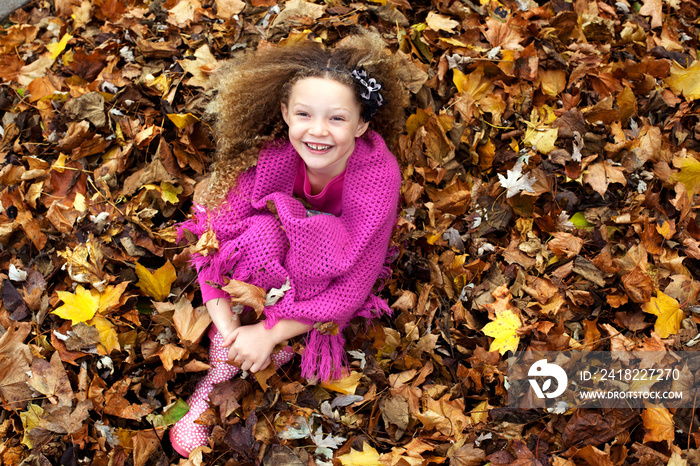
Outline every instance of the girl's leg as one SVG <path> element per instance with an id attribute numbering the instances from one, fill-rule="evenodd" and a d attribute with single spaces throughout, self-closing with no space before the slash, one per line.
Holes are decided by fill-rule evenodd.
<path id="1" fill-rule="evenodd" d="M 173 447 L 181 456 L 188 457 L 190 452 L 197 447 L 206 445 L 211 431 L 211 426 L 194 423 L 208 407 L 208 397 L 214 385 L 230 379 L 240 372 L 239 368 L 227 363 L 228 355 L 228 349 L 222 346 L 223 337 L 213 324 L 208 333 L 210 338 L 209 357 L 210 368 L 204 378 L 199 381 L 192 395 L 187 402 L 190 407 L 189 412 L 170 429 L 170 439 Z"/>
<path id="2" fill-rule="evenodd" d="M 190 452 L 197 447 L 206 445 L 212 427 L 194 423 L 208 407 L 208 397 L 214 385 L 230 379 L 240 372 L 239 368 L 227 363 L 228 355 L 228 349 L 222 346 L 223 337 L 212 324 L 209 331 L 210 342 L 209 353 L 210 368 L 205 377 L 200 380 L 188 402 L 191 410 L 170 429 L 170 438 L 173 448 L 184 457 L 188 457 Z M 292 360 L 295 352 L 288 346 L 271 355 L 272 363 L 278 368 Z"/>

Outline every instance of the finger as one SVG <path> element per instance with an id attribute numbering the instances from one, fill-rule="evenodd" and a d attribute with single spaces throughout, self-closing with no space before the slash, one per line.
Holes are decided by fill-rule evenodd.
<path id="1" fill-rule="evenodd" d="M 252 364 L 249 362 L 251 361 L 246 361 L 242 363 L 240 367 L 242 371 L 250 372 L 250 371 Z"/>
<path id="2" fill-rule="evenodd" d="M 235 342 L 238 335 L 238 332 L 234 331 L 227 335 L 224 339 L 222 343 L 222 347 L 227 347 L 231 345 Z"/>
<path id="3" fill-rule="evenodd" d="M 271 363 L 271 359 L 268 357 L 263 363 L 260 369 L 261 370 L 265 370 Z"/>

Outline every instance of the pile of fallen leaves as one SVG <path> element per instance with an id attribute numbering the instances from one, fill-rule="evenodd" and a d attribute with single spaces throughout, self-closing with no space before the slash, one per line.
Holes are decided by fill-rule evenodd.
<path id="1" fill-rule="evenodd" d="M 324 2 L 260 0 L 38 0 L 12 15 L 0 31 L 0 277 L 3 286 L 0 313 L 0 457 L 3 464 L 161 465 L 179 461 L 162 434 L 187 410 L 183 403 L 206 368 L 206 347 L 199 344 L 208 323 L 185 246 L 176 244 L 174 225 L 186 218 L 196 182 L 204 176 L 214 148 L 204 113 L 211 96 L 209 77 L 225 60 L 260 44 L 315 39 L 331 45 L 358 25 L 376 28 L 405 63 L 401 76 L 413 95 L 397 156 L 403 164 L 403 209 L 395 237 L 399 252 L 382 293 L 396 313 L 370 327 L 353 324 L 347 333 L 351 372 L 335 384 L 314 384 L 300 378 L 297 364 L 217 385 L 202 421 L 215 425 L 211 446 L 193 452 L 191 464 L 339 465 L 520 464 L 698 464 L 700 417 L 692 410 L 523 410 L 507 408 L 505 356 L 516 350 L 695 350 L 700 320 L 700 211 L 696 203 L 700 194 L 700 8 L 694 0 L 552 0 L 539 6 L 533 0 Z"/>

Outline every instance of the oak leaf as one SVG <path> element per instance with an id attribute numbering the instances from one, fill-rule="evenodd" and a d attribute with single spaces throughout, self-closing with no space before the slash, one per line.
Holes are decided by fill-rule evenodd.
<path id="1" fill-rule="evenodd" d="M 653 328 L 661 338 L 666 338 L 677 333 L 679 331 L 681 323 L 684 317 L 684 313 L 680 308 L 679 302 L 675 299 L 665 294 L 657 289 L 657 296 L 652 298 L 649 302 L 642 305 L 642 310 L 648 313 L 656 315 L 657 319 Z"/>
<path id="2" fill-rule="evenodd" d="M 639 14 L 643 16 L 650 16 L 651 20 L 650 24 L 652 28 L 660 27 L 663 25 L 662 18 L 662 10 L 663 4 L 662 0 L 643 0 L 643 6 L 639 9 Z"/>
<path id="3" fill-rule="evenodd" d="M 177 277 L 175 269 L 171 262 L 167 260 L 166 264 L 159 268 L 153 273 L 138 263 L 136 264 L 135 271 L 139 279 L 136 285 L 146 294 L 151 297 L 156 301 L 164 301 L 170 293 L 171 286 Z"/>

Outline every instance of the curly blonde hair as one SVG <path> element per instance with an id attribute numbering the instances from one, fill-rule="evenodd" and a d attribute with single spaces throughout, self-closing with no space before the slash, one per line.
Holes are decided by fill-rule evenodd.
<path id="1" fill-rule="evenodd" d="M 218 74 L 216 86 L 218 93 L 208 109 L 214 120 L 213 128 L 217 144 L 217 151 L 210 178 L 203 192 L 198 196 L 201 203 L 210 206 L 218 205 L 236 181 L 239 174 L 257 163 L 258 150 L 264 142 L 286 138 L 287 127 L 281 116 L 281 105 L 287 102 L 293 85 L 299 80 L 310 77 L 320 77 L 332 79 L 356 89 L 356 84 L 351 75 L 352 70 L 361 67 L 382 85 L 381 92 L 385 102 L 370 121 L 370 127 L 382 135 L 389 147 L 393 149 L 403 126 L 405 108 L 408 102 L 408 93 L 397 76 L 398 60 L 387 48 L 379 34 L 363 31 L 362 33 L 346 37 L 332 49 L 310 40 L 288 45 L 270 45 L 259 49 L 240 60 L 225 64 Z M 356 95 L 362 114 L 365 109 L 358 88 Z"/>

